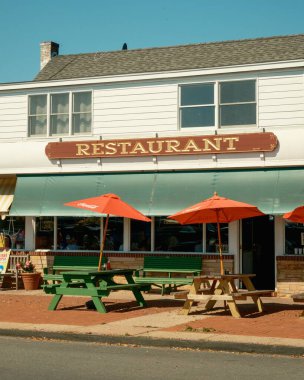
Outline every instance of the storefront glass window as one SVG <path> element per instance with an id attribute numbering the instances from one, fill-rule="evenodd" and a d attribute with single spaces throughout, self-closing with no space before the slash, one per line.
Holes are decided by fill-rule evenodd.
<path id="1" fill-rule="evenodd" d="M 131 251 L 151 251 L 151 223 L 140 221 L 135 220 L 131 220 Z"/>
<path id="2" fill-rule="evenodd" d="M 57 222 L 57 249 L 64 250 L 99 250 L 100 244 L 100 217 L 58 217 Z"/>
<path id="3" fill-rule="evenodd" d="M 208 253 L 219 252 L 218 235 L 217 224 L 215 223 L 208 223 L 210 224 L 206 224 L 206 252 Z M 227 253 L 229 252 L 228 241 L 228 234 L 229 228 L 227 223 L 222 223 L 220 224 L 221 236 L 222 248 L 222 252 Z"/>
<path id="4" fill-rule="evenodd" d="M 179 224 L 172 220 L 170 220 L 165 217 L 155 217 L 155 251 L 166 251 L 189 252 L 202 252 L 202 224 L 184 225 Z"/>
<path id="5" fill-rule="evenodd" d="M 110 217 L 109 220 L 106 239 L 105 244 L 105 250 L 114 251 L 119 251 L 123 250 L 123 218 L 117 217 Z M 105 224 L 105 220 L 104 218 L 104 222 Z"/>
<path id="6" fill-rule="evenodd" d="M 100 250 L 100 217 L 58 217 L 57 224 L 57 248 L 63 250 Z M 109 218 L 109 220 L 104 250 L 121 250 L 123 242 L 123 218 L 114 218 Z"/>
<path id="7" fill-rule="evenodd" d="M 54 249 L 54 218 L 52 217 L 36 217 L 36 233 L 35 248 L 38 249 Z"/>
<path id="8" fill-rule="evenodd" d="M 304 224 L 300 223 L 296 223 L 288 222 L 286 220 L 285 227 L 285 254 L 303 254 L 304 252 Z"/>
<path id="9" fill-rule="evenodd" d="M 0 248 L 23 249 L 25 248 L 25 217 L 11 217 L 7 216 L 4 220 L 0 219 Z"/>

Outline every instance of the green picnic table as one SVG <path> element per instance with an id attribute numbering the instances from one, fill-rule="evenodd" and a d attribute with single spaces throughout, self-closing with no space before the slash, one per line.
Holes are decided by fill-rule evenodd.
<path id="1" fill-rule="evenodd" d="M 62 278 L 62 282 L 59 284 L 48 284 L 43 286 L 45 293 L 54 295 L 48 308 L 50 310 L 56 310 L 57 307 L 61 299 L 64 295 L 71 296 L 90 296 L 98 312 L 102 313 L 106 313 L 107 311 L 102 300 L 103 297 L 107 297 L 111 291 L 120 290 L 128 290 L 132 292 L 139 306 L 145 307 L 146 303 L 142 295 L 141 290 L 147 290 L 147 285 L 140 284 L 136 284 L 133 279 L 133 269 L 116 269 L 112 270 L 92 271 L 73 271 L 61 272 Z M 123 284 L 114 281 L 114 276 L 121 276 L 127 281 Z"/>

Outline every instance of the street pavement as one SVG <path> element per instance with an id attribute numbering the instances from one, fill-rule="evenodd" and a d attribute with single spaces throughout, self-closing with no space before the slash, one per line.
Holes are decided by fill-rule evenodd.
<path id="1" fill-rule="evenodd" d="M 137 307 L 129 292 L 124 291 L 112 292 L 105 302 L 108 313 L 102 315 L 94 310 L 86 310 L 85 303 L 89 298 L 81 297 L 64 297 L 56 310 L 51 312 L 47 308 L 52 296 L 46 295 L 41 291 L 5 290 L 0 293 L 0 335 L 26 337 L 41 339 L 73 340 L 97 342 L 107 344 L 125 344 L 143 346 L 168 347 L 208 350 L 213 350 L 300 356 L 304 357 L 304 318 L 300 318 L 304 304 L 296 304 L 289 298 L 279 298 L 275 297 L 263 298 L 265 313 L 255 312 L 255 304 L 241 301 L 240 309 L 245 318 L 238 319 L 233 318 L 229 312 L 220 306 L 209 312 L 203 312 L 203 305 L 199 304 L 192 309 L 189 315 L 179 314 L 183 301 L 174 299 L 173 295 L 160 296 L 159 292 L 144 294 L 148 307 L 144 308 Z"/>

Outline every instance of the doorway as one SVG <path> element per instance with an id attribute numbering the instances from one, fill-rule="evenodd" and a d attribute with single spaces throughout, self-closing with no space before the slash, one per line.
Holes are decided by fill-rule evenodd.
<path id="1" fill-rule="evenodd" d="M 242 222 L 242 273 L 252 273 L 256 274 L 252 281 L 256 289 L 275 289 L 275 265 L 274 242 L 274 218 L 268 215 L 259 217 L 243 219 Z"/>

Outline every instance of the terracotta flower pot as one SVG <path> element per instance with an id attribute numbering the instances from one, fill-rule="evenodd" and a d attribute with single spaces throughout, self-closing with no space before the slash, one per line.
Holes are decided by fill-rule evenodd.
<path id="1" fill-rule="evenodd" d="M 23 272 L 21 275 L 23 282 L 25 290 L 37 290 L 39 287 L 41 275 L 40 273 L 32 273 Z"/>

